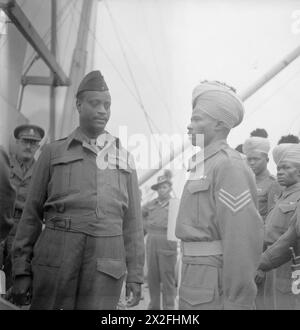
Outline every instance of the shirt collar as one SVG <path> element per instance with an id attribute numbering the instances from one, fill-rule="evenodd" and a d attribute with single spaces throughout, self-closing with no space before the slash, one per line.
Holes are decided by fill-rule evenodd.
<path id="1" fill-rule="evenodd" d="M 84 142 L 92 145 L 92 140 L 87 137 L 82 131 L 78 126 L 70 135 L 68 138 L 68 149 L 74 140 L 75 141 L 80 142 L 82 145 Z M 96 141 L 96 145 L 102 148 L 108 143 L 110 144 L 114 142 L 114 141 L 118 141 L 118 143 L 120 143 L 118 138 L 117 138 L 113 136 L 109 133 L 110 132 L 104 131 L 105 132 L 97 137 Z"/>
<path id="2" fill-rule="evenodd" d="M 286 198 L 289 195 L 295 192 L 300 191 L 300 182 L 297 183 L 285 189 L 282 193 L 282 197 Z"/>
<path id="3" fill-rule="evenodd" d="M 214 142 L 203 149 L 194 155 L 193 155 L 189 161 L 189 163 L 188 170 L 192 170 L 196 168 L 199 165 L 217 153 L 222 149 L 228 147 L 227 141 L 223 139 Z"/>
<path id="4" fill-rule="evenodd" d="M 171 198 L 170 196 L 169 198 L 161 202 L 160 201 L 157 197 L 155 200 L 155 203 L 161 206 L 162 207 L 164 207 L 168 205 Z"/>

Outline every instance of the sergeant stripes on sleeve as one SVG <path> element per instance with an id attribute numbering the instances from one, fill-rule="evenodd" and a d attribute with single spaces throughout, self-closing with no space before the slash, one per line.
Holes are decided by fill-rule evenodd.
<path id="1" fill-rule="evenodd" d="M 251 196 L 249 190 L 244 191 L 243 193 L 237 196 L 234 196 L 228 192 L 223 189 L 220 189 L 218 199 L 225 205 L 234 213 L 238 212 L 240 210 L 245 206 L 251 201 Z"/>

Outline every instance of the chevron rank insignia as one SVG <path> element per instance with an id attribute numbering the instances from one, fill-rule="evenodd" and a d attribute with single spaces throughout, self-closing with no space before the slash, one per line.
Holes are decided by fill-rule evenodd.
<path id="1" fill-rule="evenodd" d="M 218 199 L 234 213 L 236 213 L 244 207 L 250 202 L 251 202 L 251 196 L 249 190 L 244 191 L 244 192 L 237 196 L 234 196 L 228 192 L 221 188 L 218 195 Z"/>

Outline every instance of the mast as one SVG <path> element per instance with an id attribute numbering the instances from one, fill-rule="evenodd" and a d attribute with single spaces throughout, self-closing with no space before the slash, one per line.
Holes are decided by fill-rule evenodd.
<path id="1" fill-rule="evenodd" d="M 77 89 L 80 82 L 85 73 L 87 61 L 87 49 L 88 33 L 90 29 L 90 23 L 93 6 L 97 6 L 97 2 L 94 0 L 82 0 L 82 8 L 80 21 L 77 40 L 73 55 L 69 77 L 72 83 L 68 88 L 65 99 L 63 113 L 61 128 L 59 134 L 61 138 L 69 134 L 71 130 L 75 128 L 78 123 L 77 114 L 74 108 L 74 98 L 76 94 Z M 96 8 L 94 9 L 96 12 Z"/>

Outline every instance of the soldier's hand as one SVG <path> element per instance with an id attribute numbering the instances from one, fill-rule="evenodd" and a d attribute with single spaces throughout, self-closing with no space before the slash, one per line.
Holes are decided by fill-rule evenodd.
<path id="1" fill-rule="evenodd" d="M 136 306 L 139 302 L 141 298 L 141 284 L 139 283 L 126 283 L 126 300 L 128 300 L 127 305 L 127 307 L 132 307 Z"/>
<path id="2" fill-rule="evenodd" d="M 32 280 L 30 276 L 26 275 L 21 275 L 23 276 L 17 276 L 14 281 L 12 292 L 12 296 L 13 300 L 14 303 L 19 306 L 26 305 L 30 303 L 30 295 L 32 283 Z"/>
<path id="3" fill-rule="evenodd" d="M 266 277 L 266 273 L 263 271 L 259 269 L 256 271 L 255 280 L 256 285 L 260 285 L 264 283 Z"/>

